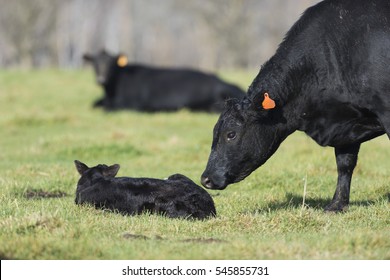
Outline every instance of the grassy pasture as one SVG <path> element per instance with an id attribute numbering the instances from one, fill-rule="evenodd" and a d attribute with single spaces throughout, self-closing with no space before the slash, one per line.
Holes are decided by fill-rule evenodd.
<path id="1" fill-rule="evenodd" d="M 204 221 L 172 220 L 162 216 L 146 215 L 128 217 L 86 206 L 79 207 L 74 204 L 74 193 L 78 176 L 72 160 L 78 159 L 90 165 L 121 163 L 120 176 L 165 178 L 174 173 L 183 173 L 197 182 L 206 164 L 211 142 L 212 129 L 219 115 L 186 112 L 149 114 L 130 112 L 107 113 L 91 108 L 91 103 L 101 95 L 100 90 L 94 83 L 91 71 L 69 71 L 49 70 L 33 71 L 3 71 L 0 77 L 0 259 L 390 259 L 390 153 L 388 137 L 381 137 L 363 145 L 352 184 L 350 209 L 346 214 L 326 214 L 321 210 L 332 198 L 336 181 L 336 166 L 332 149 L 320 147 L 301 132 L 290 136 L 270 160 L 245 180 L 222 191 L 210 191 L 215 201 L 218 214 L 217 218 Z M 232 72 L 220 73 L 226 79 L 238 83 L 245 89 L 256 73 Z M 306 206 L 302 207 L 304 181 L 307 177 Z"/>

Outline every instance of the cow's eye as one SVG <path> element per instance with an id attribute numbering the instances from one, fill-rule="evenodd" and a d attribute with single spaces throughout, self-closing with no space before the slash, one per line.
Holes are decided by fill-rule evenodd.
<path id="1" fill-rule="evenodd" d="M 230 132 L 228 132 L 226 136 L 227 138 L 227 140 L 230 140 L 228 141 L 233 140 L 236 138 L 236 132 L 232 131 Z"/>

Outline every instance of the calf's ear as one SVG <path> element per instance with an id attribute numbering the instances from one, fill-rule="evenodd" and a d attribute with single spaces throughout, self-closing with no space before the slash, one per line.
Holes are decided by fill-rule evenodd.
<path id="1" fill-rule="evenodd" d="M 108 167 L 103 170 L 103 176 L 110 177 L 115 177 L 118 172 L 120 168 L 120 165 L 119 164 L 115 164 L 113 165 Z"/>
<path id="2" fill-rule="evenodd" d="M 89 167 L 83 163 L 77 160 L 74 161 L 77 171 L 78 171 L 80 175 L 83 175 L 84 172 L 89 169 Z"/>

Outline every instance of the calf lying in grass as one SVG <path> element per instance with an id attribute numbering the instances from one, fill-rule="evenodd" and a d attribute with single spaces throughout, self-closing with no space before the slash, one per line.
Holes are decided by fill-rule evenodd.
<path id="1" fill-rule="evenodd" d="M 121 177 L 115 178 L 120 166 L 116 164 L 109 166 L 102 164 L 90 168 L 82 162 L 75 160 L 76 168 L 81 176 L 78 182 L 75 202 L 78 204 L 88 203 L 93 205 L 98 208 L 115 210 L 123 214 L 133 215 L 147 212 L 163 214 L 171 218 L 192 218 L 203 219 L 211 216 L 215 216 L 216 212 L 213 200 L 205 190 L 183 175 L 177 174 L 171 176 L 166 180 L 147 178 L 137 178 Z"/>

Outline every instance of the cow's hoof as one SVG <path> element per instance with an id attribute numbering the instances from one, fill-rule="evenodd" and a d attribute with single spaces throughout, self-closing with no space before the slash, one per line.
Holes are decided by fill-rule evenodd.
<path id="1" fill-rule="evenodd" d="M 348 207 L 348 205 L 344 204 L 336 203 L 332 203 L 328 205 L 327 205 L 324 210 L 325 212 L 336 213 L 341 213 L 347 211 Z"/>

